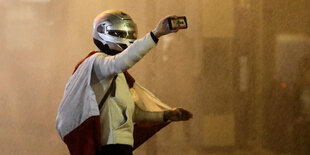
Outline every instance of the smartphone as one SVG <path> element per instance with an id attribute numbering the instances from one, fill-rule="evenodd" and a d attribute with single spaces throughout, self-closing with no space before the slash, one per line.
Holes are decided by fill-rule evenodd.
<path id="1" fill-rule="evenodd" d="M 187 21 L 185 16 L 180 16 L 176 17 L 171 17 L 168 19 L 169 25 L 170 30 L 185 29 L 189 26 L 187 26 Z"/>

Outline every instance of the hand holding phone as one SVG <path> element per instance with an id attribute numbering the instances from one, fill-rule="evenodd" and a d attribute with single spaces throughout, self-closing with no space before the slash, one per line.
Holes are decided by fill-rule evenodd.
<path id="1" fill-rule="evenodd" d="M 170 33 L 175 33 L 180 29 L 185 29 L 187 28 L 187 24 L 186 17 L 184 16 L 168 16 L 160 20 L 155 29 L 152 31 L 154 35 L 158 38 L 164 35 L 166 35 Z"/>
<path id="2" fill-rule="evenodd" d="M 188 25 L 187 27 L 187 21 L 185 16 L 179 16 L 175 17 L 170 17 L 168 20 L 170 30 L 186 29 L 187 29 Z"/>

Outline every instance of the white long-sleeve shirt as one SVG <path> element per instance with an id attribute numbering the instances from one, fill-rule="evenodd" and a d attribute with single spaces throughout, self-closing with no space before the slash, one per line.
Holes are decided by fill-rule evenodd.
<path id="1" fill-rule="evenodd" d="M 101 141 L 102 145 L 109 144 L 125 144 L 133 146 L 133 128 L 134 122 L 143 121 L 163 121 L 163 112 L 151 112 L 143 111 L 142 109 L 135 105 L 134 100 L 127 84 L 126 79 L 123 73 L 125 71 L 131 67 L 143 57 L 150 49 L 156 45 L 149 34 L 142 39 L 138 40 L 121 53 L 115 56 L 110 56 L 103 54 L 98 54 L 94 62 L 93 68 L 91 85 L 94 90 L 96 97 L 97 103 L 100 103 L 104 95 L 105 81 L 112 78 L 117 74 L 116 83 L 116 90 L 115 97 L 109 96 L 103 106 L 100 112 L 100 123 L 102 131 L 101 137 Z"/>

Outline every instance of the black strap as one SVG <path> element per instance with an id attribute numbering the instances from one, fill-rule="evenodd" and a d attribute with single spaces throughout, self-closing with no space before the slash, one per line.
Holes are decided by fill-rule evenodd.
<path id="1" fill-rule="evenodd" d="M 116 81 L 115 83 L 117 76 L 117 74 L 113 79 L 111 83 L 109 88 L 105 94 L 103 98 L 98 106 L 99 108 L 99 110 L 100 112 L 103 105 L 107 99 L 110 94 L 111 94 L 112 98 L 113 97 L 115 96 L 116 88 Z"/>
<path id="2" fill-rule="evenodd" d="M 153 32 L 150 32 L 150 34 L 154 42 L 157 44 L 159 40 L 154 34 Z"/>

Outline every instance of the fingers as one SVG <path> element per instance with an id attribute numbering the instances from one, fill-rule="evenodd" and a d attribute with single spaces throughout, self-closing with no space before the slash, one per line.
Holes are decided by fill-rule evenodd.
<path id="1" fill-rule="evenodd" d="M 182 118 L 182 113 L 181 109 L 178 108 L 174 111 L 176 111 L 176 115 L 178 118 Z"/>
<path id="2" fill-rule="evenodd" d="M 170 33 L 175 33 L 179 31 L 178 29 L 174 30 L 170 30 L 170 29 L 169 27 Z"/>
<path id="3" fill-rule="evenodd" d="M 178 29 L 174 30 L 172 30 L 170 29 L 168 21 L 170 21 L 167 19 L 171 18 L 174 19 L 172 18 L 177 18 L 177 16 L 175 15 L 171 15 L 166 17 L 167 21 L 166 28 L 167 26 L 167 31 L 169 31 L 169 33 L 174 33 L 178 32 Z"/>
<path id="4" fill-rule="evenodd" d="M 174 108 L 170 110 L 164 112 L 164 116 L 166 120 L 177 121 L 185 121 L 191 119 L 193 116 L 193 114 L 187 110 L 183 108 Z"/>
<path id="5" fill-rule="evenodd" d="M 193 114 L 187 110 L 183 108 L 176 108 L 177 113 L 178 111 L 178 115 L 180 119 L 181 120 L 188 120 L 193 117 Z"/>
<path id="6" fill-rule="evenodd" d="M 157 24 L 156 28 L 152 31 L 154 35 L 158 38 L 164 35 L 166 35 L 170 33 L 174 33 L 178 32 L 178 29 L 174 30 L 171 30 L 169 26 L 169 18 L 177 18 L 177 16 L 175 15 L 169 15 L 171 16 L 166 16 L 166 17 L 161 19 L 159 23 Z"/>
<path id="7" fill-rule="evenodd" d="M 171 30 L 169 27 L 169 18 L 177 18 L 177 16 L 175 15 L 169 15 L 171 16 L 166 16 L 163 21 L 164 28 L 165 30 L 164 29 L 165 33 L 165 34 L 174 33 L 178 32 L 178 30 Z"/>

